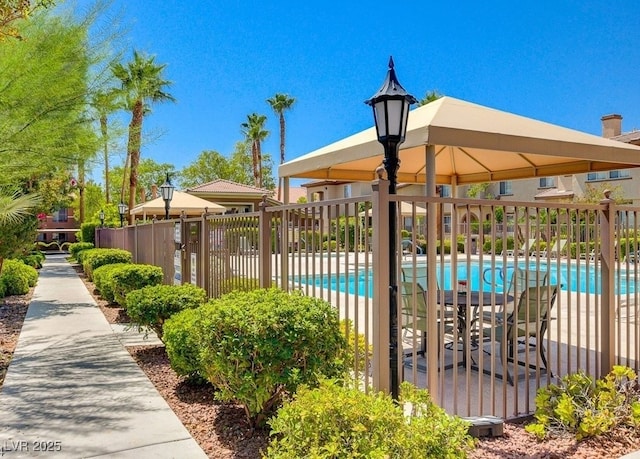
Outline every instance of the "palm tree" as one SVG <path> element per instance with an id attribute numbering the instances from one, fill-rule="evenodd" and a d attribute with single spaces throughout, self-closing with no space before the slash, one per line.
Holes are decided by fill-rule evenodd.
<path id="1" fill-rule="evenodd" d="M 164 79 L 162 75 L 167 65 L 156 65 L 153 56 L 149 57 L 134 51 L 132 60 L 125 66 L 119 63 L 111 67 L 114 76 L 121 81 L 121 89 L 126 107 L 132 114 L 129 126 L 129 135 L 127 149 L 127 155 L 130 166 L 129 191 L 129 209 L 135 207 L 135 201 L 138 177 L 138 167 L 140 160 L 141 137 L 143 120 L 144 116 L 150 113 L 151 104 L 166 101 L 175 101 L 174 97 L 165 91 L 165 88 L 171 85 L 170 81 Z"/>
<path id="2" fill-rule="evenodd" d="M 267 99 L 267 101 L 279 118 L 280 130 L 280 164 L 285 163 L 285 123 L 284 112 L 292 107 L 295 102 L 295 98 L 290 97 L 285 94 L 277 93 L 271 98 Z M 280 178 L 278 188 L 278 201 L 281 198 L 282 178 Z"/>
<path id="3" fill-rule="evenodd" d="M 0 190 L 0 234 L 4 235 L 0 239 L 0 270 L 1 272 L 4 257 L 10 254 L 18 248 L 14 246 L 16 242 L 8 233 L 11 231 L 4 231 L 3 227 L 12 231 L 33 213 L 33 209 L 37 207 L 41 201 L 40 196 L 36 193 L 22 194 L 18 191 L 11 193 L 7 193 L 3 190 Z"/>
<path id="4" fill-rule="evenodd" d="M 98 114 L 100 126 L 102 143 L 104 158 L 105 199 L 108 205 L 110 202 L 109 179 L 109 148 L 108 125 L 108 116 L 122 106 L 118 102 L 118 93 L 115 89 L 97 92 L 93 97 L 92 104 Z"/>
<path id="5" fill-rule="evenodd" d="M 269 131 L 264 130 L 264 124 L 267 119 L 265 115 L 259 115 L 255 113 L 247 116 L 247 122 L 242 123 L 242 132 L 251 143 L 254 181 L 254 186 L 261 188 L 262 186 L 262 163 L 261 142 L 268 136 Z"/>

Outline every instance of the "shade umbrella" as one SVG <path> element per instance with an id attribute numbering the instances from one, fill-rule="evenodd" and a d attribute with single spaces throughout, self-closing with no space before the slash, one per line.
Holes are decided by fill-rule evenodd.
<path id="1" fill-rule="evenodd" d="M 206 211 L 209 213 L 221 214 L 227 211 L 225 207 L 217 203 L 200 198 L 184 192 L 174 191 L 172 201 L 171 199 L 169 212 L 170 216 L 179 216 L 183 212 L 188 216 L 198 216 Z M 141 215 L 144 219 L 148 216 L 161 215 L 165 215 L 165 203 L 161 196 L 154 199 L 138 205 L 129 211 L 131 215 Z"/>

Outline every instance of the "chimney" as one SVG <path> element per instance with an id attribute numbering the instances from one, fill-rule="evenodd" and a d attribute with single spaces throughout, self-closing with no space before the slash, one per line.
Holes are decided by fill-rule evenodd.
<path id="1" fill-rule="evenodd" d="M 158 197 L 158 188 L 156 184 L 152 184 L 151 189 L 151 199 L 154 199 Z"/>
<path id="2" fill-rule="evenodd" d="M 609 138 L 621 135 L 621 126 L 622 116 L 617 114 L 612 114 L 610 115 L 606 115 L 601 118 L 602 124 L 602 137 Z"/>

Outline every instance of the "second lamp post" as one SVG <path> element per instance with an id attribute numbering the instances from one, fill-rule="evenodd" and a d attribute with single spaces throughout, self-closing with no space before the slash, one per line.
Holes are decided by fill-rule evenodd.
<path id="1" fill-rule="evenodd" d="M 389 70 L 381 88 L 373 97 L 365 102 L 373 108 L 374 117 L 378 140 L 384 146 L 384 158 L 383 163 L 389 183 L 389 195 L 396 194 L 397 173 L 400 163 L 398 156 L 399 145 L 404 142 L 406 133 L 409 109 L 410 105 L 417 102 L 413 96 L 407 93 L 397 80 L 392 56 L 389 61 Z M 389 225 L 388 229 L 389 241 L 389 352 L 390 378 L 390 386 L 392 398 L 398 400 L 399 391 L 398 370 L 398 302 L 396 238 L 397 230 L 397 203 L 392 200 L 389 204 Z"/>
<path id="2" fill-rule="evenodd" d="M 166 179 L 164 183 L 160 187 L 161 195 L 165 203 L 165 219 L 169 219 L 170 202 L 172 200 L 175 187 L 171 184 L 168 172 L 166 174 Z"/>

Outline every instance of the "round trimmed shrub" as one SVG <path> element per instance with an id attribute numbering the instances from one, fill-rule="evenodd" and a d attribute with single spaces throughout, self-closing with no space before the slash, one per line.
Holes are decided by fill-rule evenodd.
<path id="1" fill-rule="evenodd" d="M 93 281 L 101 297 L 110 303 L 115 303 L 115 298 L 114 293 L 111 287 L 113 282 L 112 280 L 112 276 L 115 271 L 120 268 L 127 265 L 129 263 L 116 263 L 112 264 L 104 265 L 95 269 L 93 273 Z"/>
<path id="2" fill-rule="evenodd" d="M 110 278 L 110 287 L 114 295 L 115 302 L 124 307 L 126 306 L 126 295 L 130 292 L 140 289 L 146 286 L 162 284 L 163 276 L 162 268 L 153 265 L 139 264 L 126 264 L 112 271 Z"/>
<path id="3" fill-rule="evenodd" d="M 93 249 L 88 249 L 80 252 L 82 261 L 83 269 L 89 281 L 92 281 L 93 277 L 93 271 L 99 267 L 109 264 L 122 263 L 132 263 L 132 254 L 126 250 L 116 249 L 95 248 Z"/>
<path id="4" fill-rule="evenodd" d="M 406 382 L 402 386 L 400 405 L 396 404 L 389 395 L 381 393 L 367 393 L 357 388 L 342 386 L 333 381 L 321 381 L 320 387 L 314 389 L 304 386 L 287 402 L 269 422 L 273 438 L 264 457 L 270 459 L 284 459 L 304 457 L 323 458 L 374 458 L 405 459 L 440 458 L 465 458 L 475 442 L 468 434 L 469 422 L 448 415 L 431 401 L 426 390 L 418 390 Z"/>
<path id="5" fill-rule="evenodd" d="M 78 261 L 79 261 L 78 256 L 79 252 L 83 251 L 84 250 L 92 249 L 94 248 L 94 244 L 90 242 L 77 242 L 69 245 L 69 252 L 71 256 L 72 257 Z"/>
<path id="6" fill-rule="evenodd" d="M 199 307 L 198 309 L 187 309 L 175 314 L 164 322 L 162 340 L 165 344 L 166 352 L 172 368 L 177 374 L 188 377 L 192 379 L 198 379 L 202 378 L 200 362 L 200 350 L 197 333 L 198 329 L 197 325 L 202 315 L 202 311 Z"/>
<path id="7" fill-rule="evenodd" d="M 299 384 L 316 385 L 320 376 L 341 377 L 346 374 L 345 360 L 346 342 L 340 327 L 337 310 L 324 300 L 305 296 L 298 292 L 289 293 L 276 289 L 261 289 L 248 292 L 233 292 L 211 301 L 199 309 L 203 316 L 197 323 L 197 333 L 201 350 L 201 369 L 205 377 L 219 390 L 215 396 L 222 401 L 233 402 L 243 405 L 250 423 L 259 427 L 280 405 L 284 394 L 295 392 Z"/>
<path id="8" fill-rule="evenodd" d="M 36 269 L 40 269 L 45 259 L 45 255 L 37 249 L 27 254 L 23 255 L 19 258 L 23 263 Z"/>
<path id="9" fill-rule="evenodd" d="M 148 327 L 154 330 L 158 336 L 162 338 L 163 326 L 165 321 L 175 314 L 185 309 L 194 309 L 204 304 L 208 298 L 205 290 L 192 284 L 184 284 L 182 285 L 153 285 L 129 292 L 126 296 L 126 307 L 127 313 L 133 323 L 139 327 Z"/>
<path id="10" fill-rule="evenodd" d="M 22 295 L 29 292 L 29 288 L 34 286 L 37 282 L 38 276 L 36 269 L 23 263 L 22 261 L 10 259 L 7 259 L 3 261 L 1 276 L 5 287 L 5 296 L 16 295 Z"/>

